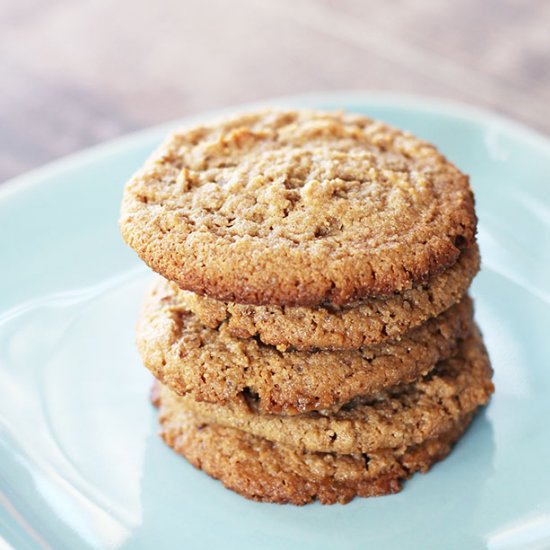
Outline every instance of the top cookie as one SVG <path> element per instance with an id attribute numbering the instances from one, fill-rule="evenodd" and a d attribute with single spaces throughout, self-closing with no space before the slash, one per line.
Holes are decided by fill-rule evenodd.
<path id="1" fill-rule="evenodd" d="M 313 306 L 323 303 L 342 305 L 362 298 L 381 297 L 411 288 L 454 264 L 463 249 L 473 244 L 476 227 L 473 197 L 466 177 L 432 146 L 384 124 L 359 115 L 305 111 L 274 112 L 269 110 L 243 115 L 214 124 L 174 133 L 125 186 L 120 225 L 124 239 L 150 267 L 182 288 L 220 300 L 240 303 Z"/>

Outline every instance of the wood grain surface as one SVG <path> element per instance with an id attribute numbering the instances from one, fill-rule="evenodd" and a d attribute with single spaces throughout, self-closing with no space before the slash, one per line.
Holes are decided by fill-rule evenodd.
<path id="1" fill-rule="evenodd" d="M 500 112 L 550 135 L 550 2 L 546 0 L 393 0 L 389 1 L 339 0 L 1 0 L 0 13 L 0 181 L 84 147 L 150 125 L 202 111 L 283 94 L 348 89 L 405 92 L 461 100 Z"/>

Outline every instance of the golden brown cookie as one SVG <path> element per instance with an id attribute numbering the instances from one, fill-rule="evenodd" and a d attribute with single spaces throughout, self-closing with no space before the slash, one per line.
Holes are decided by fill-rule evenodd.
<path id="1" fill-rule="evenodd" d="M 363 116 L 331 112 L 298 111 L 278 112 L 265 110 L 174 133 L 125 186 L 120 225 L 124 239 L 150 267 L 183 288 L 224 301 L 262 305 L 317 305 L 327 302 L 338 306 L 369 297 L 388 296 L 424 283 L 456 262 L 462 250 L 473 245 L 477 223 L 469 180 L 433 147 L 409 134 Z"/>
<path id="2" fill-rule="evenodd" d="M 426 472 L 432 464 L 444 458 L 471 421 L 471 414 L 464 417 L 446 433 L 435 439 L 428 440 L 417 446 L 380 450 L 366 454 L 344 455 L 303 451 L 283 444 L 272 442 L 237 429 L 211 424 L 181 407 L 165 406 L 161 399 L 160 412 L 161 434 L 165 442 L 195 466 L 220 481 L 227 487 L 248 498 L 260 501 L 303 505 L 317 499 L 323 504 L 346 503 L 356 496 L 366 497 L 395 493 L 401 489 L 401 481 L 408 478 L 417 471 Z"/>
<path id="3" fill-rule="evenodd" d="M 162 402 L 170 406 L 187 409 L 208 423 L 235 428 L 269 440 L 312 452 L 328 452 L 347 454 L 371 452 L 377 449 L 416 445 L 428 439 L 433 439 L 448 431 L 461 418 L 487 403 L 494 390 L 491 380 L 492 372 L 487 354 L 478 330 L 474 329 L 471 336 L 462 341 L 457 356 L 440 363 L 424 377 L 410 384 L 402 384 L 384 391 L 375 397 L 350 404 L 336 413 L 315 412 L 294 416 L 268 415 L 256 413 L 254 402 L 243 398 L 236 402 L 225 405 L 196 402 L 192 396 L 179 397 L 164 385 L 160 390 Z"/>
<path id="4" fill-rule="evenodd" d="M 466 336 L 471 328 L 472 304 L 468 297 L 439 316 L 408 332 L 398 341 L 390 341 L 357 350 L 339 351 L 290 351 L 283 353 L 254 339 L 241 339 L 233 337 L 223 330 L 218 331 L 204 327 L 188 309 L 185 295 L 175 292 L 169 283 L 159 278 L 146 298 L 137 326 L 137 345 L 144 363 L 162 383 L 181 395 L 190 393 L 198 400 L 217 403 L 233 401 L 241 395 L 255 396 L 259 412 L 294 414 L 311 410 L 336 409 L 358 396 L 370 396 L 396 384 L 410 382 L 431 370 L 436 363 L 453 355 L 457 350 L 457 339 Z"/>
<path id="5" fill-rule="evenodd" d="M 302 350 L 321 349 L 355 349 L 390 339 L 396 339 L 408 330 L 441 313 L 460 300 L 466 292 L 479 268 L 479 249 L 476 244 L 463 252 L 456 264 L 436 276 L 427 284 L 421 285 L 384 299 L 376 298 L 349 306 L 319 306 L 312 308 L 284 306 L 258 306 L 223 302 L 182 290 L 189 308 L 206 326 L 216 329 L 223 325 L 231 335 L 243 338 L 258 337 L 263 343 L 277 346 L 282 351 L 291 348 Z"/>

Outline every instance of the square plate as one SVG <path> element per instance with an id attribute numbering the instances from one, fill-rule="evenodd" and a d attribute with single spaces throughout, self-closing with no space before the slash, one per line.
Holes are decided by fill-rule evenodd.
<path id="1" fill-rule="evenodd" d="M 19 548 L 132 548 L 203 547 L 245 550 L 249 548 L 492 548 L 550 548 L 550 477 L 547 464 L 550 454 L 550 196 L 550 143 L 546 138 L 489 113 L 454 104 L 417 98 L 344 93 L 280 99 L 263 104 L 339 108 L 368 114 L 408 130 L 434 143 L 471 178 L 476 197 L 483 268 L 473 286 L 477 320 L 482 328 L 495 370 L 496 395 L 449 457 L 425 476 L 415 475 L 400 494 L 327 507 L 315 503 L 302 508 L 250 502 L 224 488 L 168 449 L 157 436 L 156 414 L 147 400 L 151 380 L 135 352 L 133 330 L 142 292 L 152 276 L 120 239 L 117 222 L 123 184 L 170 128 L 190 119 L 144 132 L 81 153 L 0 186 L 1 252 L 0 289 L 0 532 L 6 544 Z"/>

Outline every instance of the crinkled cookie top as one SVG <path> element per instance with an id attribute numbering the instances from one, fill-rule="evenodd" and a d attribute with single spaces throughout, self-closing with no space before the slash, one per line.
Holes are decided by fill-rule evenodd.
<path id="1" fill-rule="evenodd" d="M 344 304 L 361 298 L 384 296 L 407 289 L 448 268 L 475 239 L 476 222 L 473 199 L 467 177 L 428 144 L 411 135 L 365 117 L 337 112 L 292 111 L 284 112 L 265 110 L 173 133 L 125 187 L 120 224 L 124 239 L 152 269 L 186 289 L 221 300 L 243 303 L 311 306 L 322 303 Z"/>

